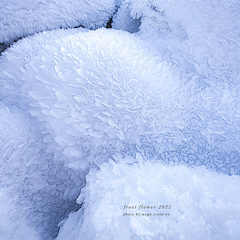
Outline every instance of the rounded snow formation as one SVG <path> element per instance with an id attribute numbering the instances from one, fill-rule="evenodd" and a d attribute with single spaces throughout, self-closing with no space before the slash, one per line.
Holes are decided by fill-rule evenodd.
<path id="1" fill-rule="evenodd" d="M 146 160 L 154 158 L 166 163 L 171 162 L 192 165 L 204 165 L 208 168 L 228 174 L 239 174 L 240 166 L 238 159 L 240 155 L 239 123 L 240 119 L 239 86 L 231 90 L 225 82 L 214 84 L 203 89 L 194 81 L 188 82 L 178 77 L 177 71 L 159 57 L 155 57 L 149 46 L 130 34 L 122 31 L 102 29 L 94 31 L 89 31 L 84 30 L 62 30 L 47 32 L 20 41 L 2 55 L 0 63 L 0 72 L 2 99 L 10 104 L 17 106 L 37 119 L 39 127 L 44 135 L 43 142 L 56 144 L 66 157 L 66 166 L 77 169 L 84 169 L 94 165 L 98 165 L 120 153 L 121 157 L 134 156 L 140 152 Z"/>
<path id="2" fill-rule="evenodd" d="M 90 29 L 94 29 L 105 26 L 115 11 L 116 7 L 115 0 L 103 0 L 99 1 L 93 0 L 29 0 L 25 1 L 11 0 L 1 0 L 0 5 L 0 43 L 4 43 L 9 44 L 18 39 L 39 32 L 52 29 L 75 27 L 82 26 Z"/>
<path id="3" fill-rule="evenodd" d="M 94 29 L 105 25 L 115 10 L 115 5 L 121 7 L 113 19 L 113 27 L 139 33 L 131 34 L 121 31 L 101 29 L 93 32 L 82 28 L 67 30 L 53 30 L 22 39 L 5 51 L 0 58 L 0 173 L 1 177 L 0 190 L 0 232 L 4 239 L 53 239 L 58 233 L 57 224 L 71 212 L 79 208 L 75 201 L 84 183 L 84 174 L 91 168 L 86 185 L 77 202 L 84 205 L 77 213 L 71 213 L 68 218 L 61 222 L 62 228 L 57 239 L 209 239 L 239 239 L 238 224 L 240 216 L 239 195 L 239 176 L 226 176 L 240 174 L 240 46 L 240 26 L 239 15 L 240 3 L 236 1 L 151 0 L 85 2 L 79 1 L 28 1 L 29 4 L 3 0 L 0 4 L 1 49 L 14 40 L 32 33 L 54 28 L 64 28 L 82 25 Z M 146 205 L 161 207 L 160 211 L 152 212 Z"/>
<path id="4" fill-rule="evenodd" d="M 139 154 L 135 159 L 128 157 L 117 162 L 111 161 L 100 166 L 100 170 L 92 169 L 87 176 L 87 184 L 82 190 L 77 202 L 83 203 L 83 207 L 76 213 L 71 213 L 68 217 L 62 224 L 57 240 L 78 240 L 82 239 L 115 240 L 141 240 L 149 239 L 153 240 L 166 239 L 181 239 L 190 240 L 194 239 L 198 240 L 209 239 L 214 240 L 225 239 L 238 240 L 240 235 L 239 223 L 240 215 L 240 205 L 239 201 L 240 183 L 240 176 L 229 176 L 217 173 L 207 171 L 204 167 L 188 168 L 184 166 L 177 166 L 173 167 L 164 165 L 158 162 L 153 163 L 149 162 L 144 162 Z M 139 163 L 132 163 L 137 160 Z"/>

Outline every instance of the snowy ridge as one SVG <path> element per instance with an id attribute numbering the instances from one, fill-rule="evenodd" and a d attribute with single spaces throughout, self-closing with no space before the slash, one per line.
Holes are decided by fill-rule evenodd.
<path id="1" fill-rule="evenodd" d="M 39 32 L 52 29 L 83 26 L 90 29 L 94 29 L 105 26 L 114 12 L 116 7 L 115 0 L 103 0 L 99 1 L 91 0 L 86 1 L 82 0 L 30 0 L 26 1 L 10 0 L 2 0 L 0 3 L 0 43 L 4 43 L 9 44 L 18 39 Z"/>
<path id="2" fill-rule="evenodd" d="M 150 240 L 169 239 L 178 239 L 195 240 L 209 239 L 213 240 L 226 239 L 238 240 L 240 232 L 238 225 L 240 217 L 240 207 L 238 195 L 240 191 L 239 184 L 240 180 L 239 176 L 228 176 L 207 171 L 204 167 L 196 168 L 188 168 L 184 166 L 176 166 L 174 167 L 166 166 L 159 162 L 141 162 L 141 157 L 139 154 L 136 159 L 139 164 L 128 164 L 133 160 L 130 158 L 122 159 L 118 162 L 111 161 L 100 166 L 100 170 L 91 170 L 87 177 L 87 184 L 82 190 L 78 202 L 84 202 L 84 207 L 76 213 L 72 213 L 65 222 L 59 233 L 57 240 L 78 240 L 83 239 L 116 240 L 120 239 L 129 240 L 152 239 Z M 146 206 L 155 206 L 155 208 L 149 209 L 143 207 Z M 156 214 L 171 214 L 168 216 L 164 215 L 160 216 Z M 148 214 L 146 217 L 141 214 Z M 163 208 L 159 209 L 160 204 Z"/>
<path id="3" fill-rule="evenodd" d="M 195 82 L 188 82 L 178 77 L 176 71 L 159 57 L 155 57 L 143 42 L 125 32 L 100 29 L 96 31 L 81 30 L 84 32 L 62 30 L 40 34 L 20 42 L 16 44 L 3 55 L 0 64 L 2 84 L 2 95 L 5 100 L 22 108 L 33 116 L 37 117 L 44 132 L 48 133 L 62 149 L 63 153 L 69 157 L 69 166 L 83 169 L 90 164 L 99 164 L 111 157 L 115 153 L 134 156 L 138 151 L 145 155 L 152 154 L 152 157 L 163 160 L 166 152 L 176 152 L 181 154 L 174 158 L 170 156 L 165 161 L 185 162 L 200 165 L 207 165 L 209 161 L 200 160 L 202 151 L 206 151 L 205 159 L 215 158 L 213 162 L 222 154 L 231 155 L 226 162 L 225 157 L 220 157 L 221 164 L 213 164 L 207 167 L 231 174 L 239 174 L 239 165 L 235 160 L 239 153 L 240 148 L 239 133 L 239 100 L 237 96 L 239 88 L 229 89 L 227 83 L 218 83 L 202 90 Z M 185 145 L 194 146 L 185 153 L 176 149 Z M 190 160 L 185 155 L 195 156 L 194 160 Z M 46 137 L 44 141 L 49 142 L 53 141 Z"/>

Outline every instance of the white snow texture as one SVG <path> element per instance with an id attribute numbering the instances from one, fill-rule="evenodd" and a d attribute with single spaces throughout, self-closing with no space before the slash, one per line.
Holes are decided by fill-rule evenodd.
<path id="1" fill-rule="evenodd" d="M 75 27 L 82 26 L 88 28 L 95 29 L 106 25 L 115 10 L 116 6 L 115 0 L 101 0 L 97 1 L 93 0 L 25 0 L 21 1 L 17 0 L 0 0 L 0 43 L 4 43 L 8 44 L 20 38 L 39 32 L 51 29 Z"/>
<path id="2" fill-rule="evenodd" d="M 126 3 L 131 12 L 132 18 L 141 18 L 140 34 L 142 38 L 152 42 L 156 47 L 157 53 L 165 59 L 170 60 L 180 67 L 181 71 L 184 71 L 188 78 L 192 78 L 194 73 L 194 80 L 204 86 L 208 86 L 217 81 L 226 81 L 230 84 L 234 84 L 240 81 L 240 64 L 239 66 L 240 58 L 239 36 L 240 28 L 239 14 L 240 8 L 240 2 L 233 0 L 187 0 L 127 0 Z"/>
<path id="3" fill-rule="evenodd" d="M 51 147 L 56 151 L 57 149 L 43 143 L 41 134 L 38 129 L 33 120 L 29 120 L 28 116 L 14 107 L 8 107 L 1 103 L 0 108 L 0 157 L 0 174 L 1 178 L 0 187 L 0 198 L 1 202 L 0 209 L 0 239 L 9 240 L 15 240 L 24 239 L 28 240 L 43 239 L 52 239 L 57 233 L 56 225 L 64 218 L 69 211 L 78 210 L 78 205 L 73 202 L 79 194 L 79 186 L 83 184 L 83 174 L 64 167 L 60 162 L 65 160 L 60 154 L 54 153 Z"/>
<path id="4" fill-rule="evenodd" d="M 64 31 L 58 31 L 45 33 L 20 41 L 7 51 L 2 57 L 0 65 L 2 82 L 4 89 L 1 96 L 10 103 L 18 106 L 38 119 L 40 126 L 44 133 L 50 133 L 51 137 L 45 136 L 43 141 L 47 143 L 54 140 L 62 150 L 65 155 L 70 157 L 67 165 L 79 169 L 94 164 L 98 165 L 116 153 L 132 155 L 139 151 L 147 157 L 156 157 L 165 162 L 172 161 L 173 156 L 175 162 L 185 162 L 196 165 L 203 165 L 230 174 L 239 174 L 239 165 L 236 161 L 236 156 L 239 156 L 240 144 L 238 129 L 240 116 L 239 111 L 239 101 L 236 92 L 237 88 L 230 90 L 225 82 L 201 89 L 194 81 L 187 81 L 178 77 L 176 71 L 159 57 L 155 57 L 141 40 L 125 32 L 100 29 L 95 31 L 85 31 L 79 33 Z"/>
<path id="5" fill-rule="evenodd" d="M 126 158 L 117 163 L 113 161 L 101 165 L 99 170 L 91 170 L 87 178 L 87 184 L 81 192 L 80 198 L 77 200 L 79 203 L 84 202 L 84 208 L 70 215 L 60 231 L 57 240 L 77 240 L 84 239 L 115 240 L 164 239 L 176 240 L 174 239 L 198 240 L 209 239 L 213 240 L 226 239 L 238 239 L 240 234 L 238 225 L 240 217 L 240 211 L 239 196 L 240 188 L 239 184 L 240 180 L 239 176 L 228 176 L 207 171 L 205 168 L 188 168 L 184 166 L 174 166 L 176 167 L 165 166 L 159 162 L 153 163 L 148 162 L 128 165 L 133 159 Z M 147 209 L 147 206 L 155 206 L 155 208 Z M 139 161 L 140 156 L 139 154 L 135 160 Z M 159 214 L 171 214 L 168 216 Z"/>
<path id="6" fill-rule="evenodd" d="M 238 224 L 240 220 L 240 160 L 240 21 L 239 16 L 240 2 L 232 0 L 170 0 L 84 1 L 4 1 L 0 2 L 0 43 L 10 43 L 15 39 L 48 29 L 74 27 L 82 24 L 85 28 L 50 30 L 20 40 L 4 51 L 0 57 L 0 201 L 0 235 L 4 240 L 21 239 L 95 240 L 120 239 L 229 239 L 238 240 L 240 235 Z M 95 29 L 105 25 L 113 15 L 113 29 Z M 157 206 L 153 209 L 137 209 L 141 206 Z M 160 204 L 171 209 L 159 209 Z"/>

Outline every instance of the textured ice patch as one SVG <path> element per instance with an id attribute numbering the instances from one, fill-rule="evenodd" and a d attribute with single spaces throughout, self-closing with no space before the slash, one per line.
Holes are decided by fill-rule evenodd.
<path id="1" fill-rule="evenodd" d="M 0 98 L 8 107 L 1 105 L 0 118 L 0 157 L 2 182 L 1 190 L 2 205 L 4 233 L 9 240 L 15 237 L 26 236 L 26 232 L 18 231 L 14 237 L 10 231 L 26 226 L 30 238 L 39 235 L 44 239 L 50 239 L 56 236 L 57 230 L 56 225 L 71 211 L 79 207 L 74 201 L 83 183 L 81 173 L 67 167 L 83 169 L 92 165 L 99 165 L 106 160 L 120 158 L 120 163 L 101 164 L 100 171 L 92 170 L 89 175 L 87 185 L 80 196 L 78 203 L 84 202 L 84 208 L 77 213 L 70 214 L 59 235 L 59 239 L 109 239 L 121 238 L 132 239 L 182 239 L 220 239 L 236 239 L 239 234 L 237 226 L 239 218 L 239 205 L 234 194 L 239 193 L 239 178 L 210 173 L 202 168 L 192 169 L 178 166 L 170 167 L 163 166 L 159 162 L 169 163 L 174 165 L 203 166 L 231 175 L 240 173 L 240 141 L 239 128 L 240 124 L 239 51 L 239 24 L 237 12 L 240 4 L 236 3 L 191 1 L 136 1 L 122 6 L 114 19 L 115 27 L 130 31 L 128 21 L 142 17 L 139 34 L 132 35 L 122 31 L 103 30 L 91 31 L 81 29 L 44 32 L 22 40 L 3 53 L 0 59 Z M 171 204 L 173 211 L 168 219 L 158 218 L 123 218 L 123 205 L 148 204 Z M 163 59 L 174 62 L 179 68 L 174 68 Z M 139 153 L 147 160 L 158 163 L 144 163 Z M 22 225 L 18 225 L 17 218 L 22 219 Z M 163 195 L 165 200 L 159 200 Z M 216 25 L 210 26 L 213 21 Z"/>
<path id="2" fill-rule="evenodd" d="M 64 223 L 56 240 L 99 239 L 132 239 L 195 239 L 199 240 L 206 239 L 231 239 L 235 240 L 239 239 L 240 232 L 238 226 L 240 215 L 240 207 L 239 200 L 240 188 L 239 186 L 240 180 L 239 176 L 228 176 L 207 171 L 204 167 L 197 168 L 188 168 L 184 166 L 178 166 L 172 167 L 164 165 L 160 163 L 141 162 L 141 157 L 139 154 L 136 159 L 130 158 L 122 159 L 117 163 L 113 161 L 101 165 L 99 170 L 91 170 L 87 177 L 87 183 L 84 189 L 82 189 L 78 202 L 83 204 L 83 209 L 76 213 L 71 214 Z M 137 160 L 139 163 L 132 163 Z M 146 208 L 149 206 L 153 208 Z"/>
<path id="3" fill-rule="evenodd" d="M 155 56 L 149 45 L 130 34 L 122 31 L 100 29 L 96 31 L 85 31 L 81 32 L 61 30 L 43 33 L 20 41 L 2 55 L 0 63 L 1 95 L 4 100 L 18 106 L 38 119 L 42 132 L 50 134 L 42 140 L 47 143 L 54 141 L 68 158 L 69 167 L 84 168 L 90 164 L 98 164 L 118 153 L 123 155 L 135 156 L 138 151 L 148 158 L 157 158 L 165 162 L 173 161 L 179 163 L 183 162 L 193 165 L 203 165 L 230 174 L 239 174 L 239 152 L 240 148 L 239 129 L 239 85 L 231 89 L 226 82 L 213 84 L 209 87 L 203 88 L 193 81 L 187 82 L 185 78 L 180 78 L 174 68 L 160 58 Z"/>
<path id="4" fill-rule="evenodd" d="M 0 43 L 4 43 L 8 44 L 18 39 L 41 31 L 59 28 L 65 28 L 83 26 L 87 28 L 95 29 L 99 27 L 105 26 L 115 10 L 115 0 L 104 0 L 98 1 L 92 0 L 88 1 L 82 0 L 30 0 L 26 1 L 10 0 L 2 0 L 0 3 Z"/>
<path id="5" fill-rule="evenodd" d="M 139 19 L 134 19 L 131 15 L 131 10 L 130 10 L 128 5 L 126 4 L 122 4 L 113 18 L 112 28 L 114 29 L 123 30 L 133 33 L 138 31 L 141 23 L 141 20 Z"/>
<path id="6" fill-rule="evenodd" d="M 11 191 L 7 190 L 1 186 L 0 195 L 0 199 L 1 203 L 0 208 L 0 227 L 1 239 L 8 240 L 17 240 L 21 239 L 30 240 L 39 240 L 41 239 L 38 233 L 34 228 L 30 227 L 26 218 L 19 213 L 19 208 L 12 198 L 9 198 L 10 195 L 14 196 L 14 192 L 9 192 Z"/>

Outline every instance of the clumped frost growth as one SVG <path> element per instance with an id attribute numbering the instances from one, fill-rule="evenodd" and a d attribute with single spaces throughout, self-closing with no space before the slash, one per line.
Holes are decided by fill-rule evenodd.
<path id="1" fill-rule="evenodd" d="M 47 144 L 43 142 L 43 136 L 34 120 L 24 113 L 15 107 L 11 106 L 8 107 L 1 103 L 0 106 L 0 171 L 1 180 L 0 185 L 0 197 L 1 201 L 0 212 L 0 226 L 1 238 L 5 240 L 15 240 L 24 239 L 28 240 L 43 239 L 53 239 L 56 235 L 58 230 L 56 226 L 61 219 L 65 217 L 69 211 L 77 210 L 80 207 L 74 202 L 80 191 L 79 186 L 84 186 L 83 173 L 77 172 L 63 166 L 64 157 L 58 153 L 58 149 L 52 144 Z"/>
<path id="2" fill-rule="evenodd" d="M 132 18 L 141 19 L 141 24 L 139 33 L 141 38 L 151 42 L 155 49 L 157 54 L 179 66 L 181 72 L 183 72 L 187 78 L 195 81 L 203 87 L 211 85 L 214 82 L 227 82 L 231 86 L 239 82 L 240 78 L 239 74 L 240 70 L 240 51 L 239 40 L 240 24 L 239 17 L 240 5 L 239 1 L 230 0 L 224 1 L 173 0 L 169 1 L 161 0 L 138 0 L 134 1 L 128 0 L 125 3 L 130 11 Z"/>
<path id="3" fill-rule="evenodd" d="M 76 168 L 84 169 L 87 165 L 99 164 L 117 153 L 134 156 L 138 151 L 148 157 L 155 157 L 166 162 L 170 161 L 181 162 L 197 165 L 206 165 L 210 168 L 230 174 L 239 174 L 239 165 L 235 159 L 238 154 L 240 144 L 238 130 L 239 118 L 239 103 L 237 96 L 236 89 L 229 89 L 227 85 L 223 83 L 202 89 L 194 82 L 188 82 L 178 77 L 173 67 L 149 51 L 148 45 L 128 33 L 101 29 L 96 31 L 85 31 L 78 33 L 77 29 L 70 34 L 60 31 L 45 33 L 24 40 L 15 45 L 3 55 L 0 64 L 2 83 L 5 89 L 2 94 L 5 101 L 18 106 L 37 118 L 42 129 L 51 135 L 50 140 L 48 135 L 44 137 L 44 142 L 54 141 L 62 150 L 65 155 L 70 157 L 67 165 Z M 220 156 L 229 155 L 228 160 Z"/>
<path id="4" fill-rule="evenodd" d="M 0 232 L 5 240 L 20 239 L 54 239 L 58 232 L 57 224 L 61 227 L 57 240 L 92 239 L 237 239 L 240 234 L 237 224 L 240 218 L 240 206 L 238 202 L 240 165 L 240 67 L 240 38 L 239 3 L 235 1 L 155 0 L 99 1 L 29 1 L 29 5 L 10 0 L 0 2 L 0 31 L 0 43 L 3 48 L 14 40 L 38 32 L 49 29 L 73 27 L 81 25 L 87 28 L 52 30 L 24 38 L 3 52 L 0 61 L 0 170 L 1 180 Z M 148 206 L 171 205 L 171 209 L 152 212 L 143 208 L 139 210 L 125 206 Z M 114 29 L 89 30 L 104 26 L 112 16 Z M 149 215 L 139 217 L 136 213 Z M 171 214 L 162 216 L 153 213 Z"/>
<path id="5" fill-rule="evenodd" d="M 93 0 L 29 0 L 25 1 L 11 0 L 2 0 L 0 3 L 0 43 L 4 43 L 8 44 L 20 38 L 39 32 L 52 29 L 75 27 L 82 26 L 87 28 L 94 29 L 105 26 L 115 11 L 116 5 L 115 0 L 103 0 L 99 1 Z"/>
<path id="6" fill-rule="evenodd" d="M 239 182 L 240 180 L 239 176 L 232 177 L 207 171 L 205 168 L 188 168 L 184 166 L 166 166 L 159 162 L 152 163 L 148 162 L 143 163 L 143 160 L 139 154 L 136 159 L 128 158 L 122 159 L 118 162 L 111 161 L 100 166 L 100 170 L 91 170 L 87 178 L 87 184 L 82 190 L 77 202 L 84 204 L 84 208 L 70 215 L 60 231 L 57 240 L 68 240 L 93 239 L 105 240 L 118 239 L 132 240 L 133 239 L 184 239 L 189 240 L 194 239 L 198 240 L 207 239 L 238 239 L 240 232 L 238 226 L 238 222 L 240 218 L 240 206 L 237 193 L 240 192 Z M 133 163 L 134 160 L 139 163 Z"/>

